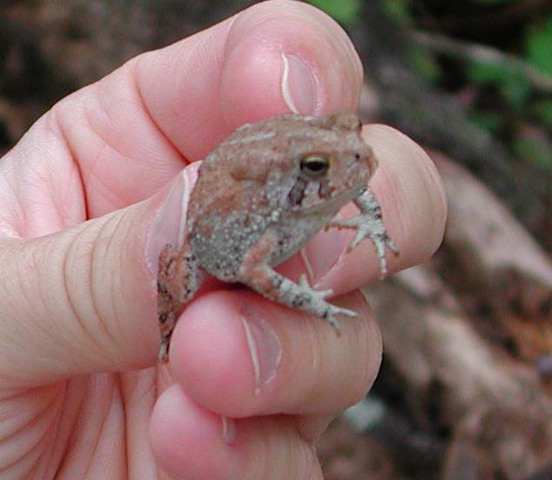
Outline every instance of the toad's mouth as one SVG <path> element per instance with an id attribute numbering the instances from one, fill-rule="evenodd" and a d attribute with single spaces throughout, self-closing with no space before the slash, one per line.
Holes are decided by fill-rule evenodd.
<path id="1" fill-rule="evenodd" d="M 332 196 L 329 198 L 319 198 L 308 205 L 302 205 L 301 211 L 307 214 L 313 214 L 323 212 L 323 213 L 336 212 L 347 203 L 360 195 L 368 187 L 363 183 L 361 183 Z"/>

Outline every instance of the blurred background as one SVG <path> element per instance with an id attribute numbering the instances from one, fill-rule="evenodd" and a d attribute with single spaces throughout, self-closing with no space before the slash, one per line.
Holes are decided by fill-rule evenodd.
<path id="1" fill-rule="evenodd" d="M 367 79 L 359 111 L 364 121 L 388 123 L 404 131 L 428 150 L 445 180 L 451 211 L 444 244 L 431 261 L 366 288 L 384 335 L 385 351 L 382 371 L 370 395 L 331 425 L 319 448 L 328 480 L 552 480 L 552 156 L 552 0 L 313 0 L 308 2 L 328 12 L 349 32 L 363 60 Z M 98 79 L 141 52 L 164 46 L 213 24 L 256 2 L 243 0 L 0 0 L 0 153 L 6 152 L 39 116 L 63 96 Z"/>

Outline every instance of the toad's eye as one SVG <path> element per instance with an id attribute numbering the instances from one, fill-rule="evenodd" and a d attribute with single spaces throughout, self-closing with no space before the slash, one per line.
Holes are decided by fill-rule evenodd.
<path id="1" fill-rule="evenodd" d="M 319 178 L 323 176 L 329 170 L 330 162 L 328 158 L 316 155 L 304 156 L 306 157 L 301 158 L 300 163 L 300 168 L 301 172 L 311 178 Z"/>

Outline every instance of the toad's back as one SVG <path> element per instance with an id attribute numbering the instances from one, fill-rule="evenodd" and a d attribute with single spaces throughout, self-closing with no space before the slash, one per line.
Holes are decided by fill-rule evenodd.
<path id="1" fill-rule="evenodd" d="M 375 166 L 371 151 L 360 137 L 360 124 L 355 114 L 345 113 L 326 118 L 285 115 L 241 127 L 223 142 L 204 161 L 190 200 L 188 239 L 190 248 L 201 267 L 221 280 L 235 281 L 246 256 L 253 246 L 262 241 L 271 250 L 267 261 L 272 265 L 278 264 L 297 251 L 309 238 L 332 218 L 342 205 L 355 197 L 366 184 Z"/>

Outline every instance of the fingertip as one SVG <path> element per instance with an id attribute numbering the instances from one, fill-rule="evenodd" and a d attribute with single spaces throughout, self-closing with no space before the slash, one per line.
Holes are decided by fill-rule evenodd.
<path id="1" fill-rule="evenodd" d="M 199 480 L 203 479 L 222 478 L 223 473 L 233 472 L 237 470 L 238 458 L 223 434 L 224 421 L 220 416 L 206 410 L 191 400 L 181 388 L 176 383 L 163 392 L 155 404 L 150 421 L 150 439 L 154 454 L 161 468 L 176 478 L 181 478 L 183 474 L 188 478 Z"/>
<path id="2" fill-rule="evenodd" d="M 227 123 L 234 127 L 242 123 L 289 111 L 309 115 L 317 115 L 341 109 L 356 109 L 363 76 L 361 63 L 352 43 L 339 25 L 318 9 L 303 3 L 284 1 L 268 1 L 242 12 L 236 19 L 229 32 L 221 80 L 221 104 Z"/>
<path id="3" fill-rule="evenodd" d="M 175 385 L 166 390 L 159 398 L 152 412 L 149 435 L 155 458 L 162 469 L 174 478 L 184 478 L 198 480 L 207 480 L 225 478 L 239 478 L 245 480 L 256 480 L 260 478 L 298 478 L 323 479 L 313 446 L 303 438 L 293 420 L 282 417 L 254 417 L 237 421 L 225 419 L 206 410 L 191 400 L 181 388 Z M 226 433 L 228 428 L 234 430 L 229 439 Z"/>
<path id="4" fill-rule="evenodd" d="M 274 0 L 260 3 L 209 29 L 159 51 L 151 52 L 136 60 L 137 85 L 145 108 L 157 126 L 176 148 L 189 160 L 203 159 L 221 139 L 241 124 L 296 109 L 299 113 L 320 114 L 340 109 L 356 109 L 362 82 L 362 66 L 351 42 L 339 25 L 317 9 L 304 3 L 284 0 Z"/>
<path id="5" fill-rule="evenodd" d="M 171 370 L 173 377 L 195 402 L 219 414 L 234 418 L 273 414 L 328 414 L 349 406 L 363 396 L 377 374 L 381 358 L 381 339 L 378 326 L 373 320 L 365 299 L 358 291 L 342 297 L 336 304 L 352 309 L 359 314 L 358 318 L 343 318 L 342 335 L 337 336 L 331 326 L 316 317 L 269 302 L 254 293 L 246 291 L 216 291 L 205 295 L 192 302 L 178 324 L 171 343 Z"/>
<path id="6" fill-rule="evenodd" d="M 384 219 L 400 252 L 400 256 L 392 261 L 402 268 L 427 260 L 441 244 L 443 238 L 447 211 L 447 199 L 443 183 L 433 161 L 420 145 L 403 133 L 389 126 L 376 124 L 365 126 L 363 130 L 363 136 L 373 149 L 379 164 L 371 184 L 378 197 L 387 208 L 387 214 Z"/>
<path id="7" fill-rule="evenodd" d="M 180 319 L 172 337 L 170 354 L 171 370 L 174 377 L 196 401 L 221 414 L 237 416 L 247 403 L 247 399 L 253 397 L 255 392 L 254 370 L 247 343 L 237 297 L 233 292 L 220 290 L 202 295 L 189 304 Z M 242 392 L 238 396 L 234 392 Z"/>

